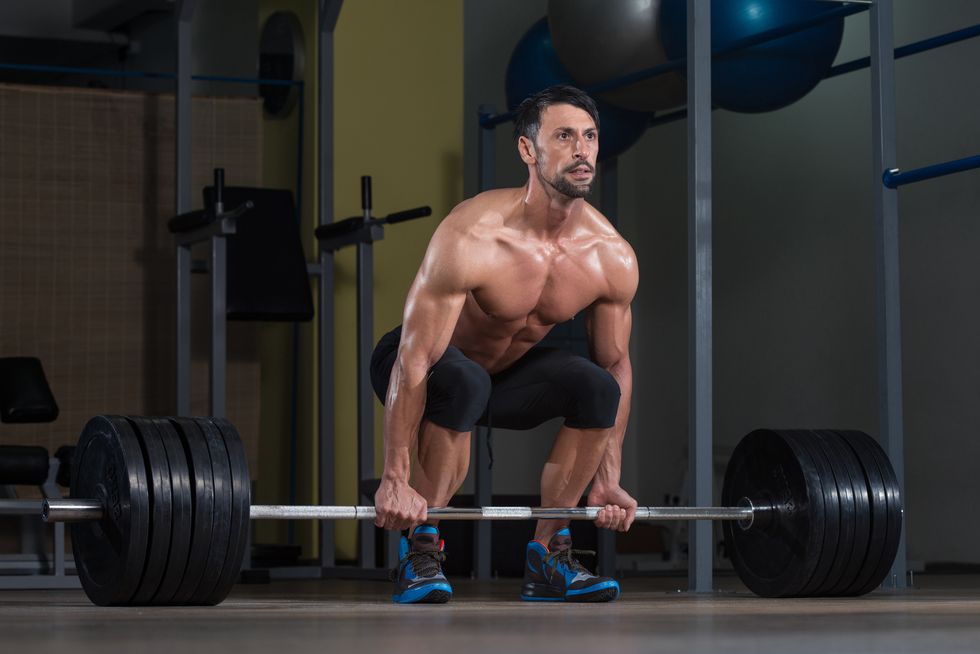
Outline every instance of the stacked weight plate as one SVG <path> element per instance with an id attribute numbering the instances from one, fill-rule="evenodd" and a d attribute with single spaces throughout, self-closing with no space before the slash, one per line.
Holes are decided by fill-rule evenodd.
<path id="1" fill-rule="evenodd" d="M 250 484 L 245 453 L 236 430 L 227 421 L 205 418 L 148 418 L 100 415 L 87 423 L 74 456 L 71 498 L 98 499 L 104 504 L 104 517 L 98 522 L 72 524 L 71 530 L 74 554 L 82 586 L 92 601 L 100 605 L 213 605 L 221 602 L 229 593 L 240 571 L 247 541 Z"/>
<path id="2" fill-rule="evenodd" d="M 879 586 L 893 563 L 901 531 L 902 509 L 896 476 L 883 450 L 872 438 L 858 431 L 757 430 L 744 438 L 736 448 L 727 469 L 722 494 L 723 505 L 736 505 L 745 497 L 761 510 L 750 528 L 729 521 L 724 527 L 727 547 L 737 573 L 750 590 L 765 597 L 862 595 Z"/>

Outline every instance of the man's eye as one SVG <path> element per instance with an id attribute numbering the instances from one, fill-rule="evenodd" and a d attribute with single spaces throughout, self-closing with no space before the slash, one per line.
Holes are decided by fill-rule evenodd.
<path id="1" fill-rule="evenodd" d="M 568 134 L 563 132 L 558 134 L 559 139 L 566 139 L 568 138 Z"/>

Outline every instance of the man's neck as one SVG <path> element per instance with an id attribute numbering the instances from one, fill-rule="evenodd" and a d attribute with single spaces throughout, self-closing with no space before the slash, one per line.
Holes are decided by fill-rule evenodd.
<path id="1" fill-rule="evenodd" d="M 523 211 L 520 217 L 522 228 L 532 235 L 543 240 L 555 240 L 572 221 L 580 215 L 585 205 L 584 198 L 573 198 L 561 193 L 535 175 L 531 175 L 523 190 Z"/>

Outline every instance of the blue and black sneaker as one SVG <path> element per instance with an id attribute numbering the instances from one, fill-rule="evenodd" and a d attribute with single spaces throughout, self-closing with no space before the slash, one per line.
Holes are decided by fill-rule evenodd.
<path id="1" fill-rule="evenodd" d="M 395 586 L 394 603 L 446 603 L 452 598 L 452 589 L 441 569 L 441 562 L 445 560 L 443 545 L 437 528 L 431 525 L 421 525 L 414 530 L 411 539 L 402 537 L 400 541 L 400 561 L 398 569 L 392 575 Z"/>
<path id="2" fill-rule="evenodd" d="M 604 602 L 615 600 L 620 594 L 619 583 L 612 578 L 593 575 L 575 558 L 575 554 L 595 554 L 590 551 L 572 549 L 570 531 L 566 528 L 554 533 L 547 546 L 538 541 L 532 541 L 528 544 L 523 588 L 521 596 L 523 600 L 534 601 Z"/>

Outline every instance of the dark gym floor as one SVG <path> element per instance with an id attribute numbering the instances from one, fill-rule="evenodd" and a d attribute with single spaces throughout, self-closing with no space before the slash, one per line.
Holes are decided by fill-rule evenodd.
<path id="1" fill-rule="evenodd" d="M 389 601 L 390 584 L 374 581 L 296 581 L 236 586 L 230 597 L 216 608 L 101 608 L 92 606 L 81 591 L 0 591 L 0 642 L 3 652 L 141 653 L 242 652 L 349 654 L 424 652 L 430 653 L 597 652 L 777 652 L 784 653 L 835 652 L 980 652 L 980 576 L 916 576 L 914 590 L 876 593 L 852 599 L 765 600 L 748 594 L 734 577 L 716 578 L 720 592 L 699 596 L 675 591 L 685 578 L 626 578 L 620 601 L 605 605 L 524 603 L 517 598 L 519 579 L 488 582 L 454 581 L 456 596 L 448 605 L 396 606 Z"/>

